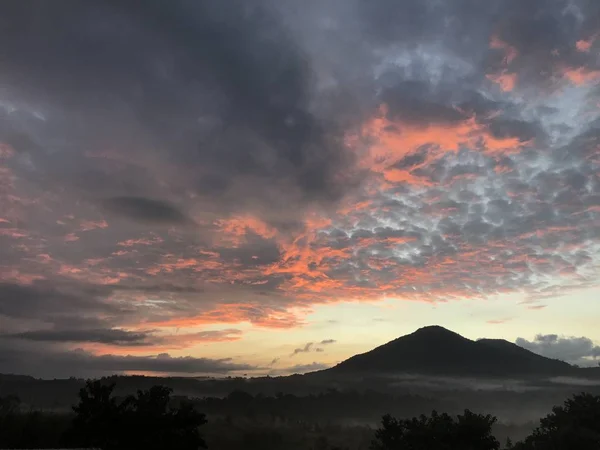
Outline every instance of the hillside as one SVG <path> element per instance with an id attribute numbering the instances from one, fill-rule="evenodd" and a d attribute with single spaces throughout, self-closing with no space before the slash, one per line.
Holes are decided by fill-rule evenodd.
<path id="1" fill-rule="evenodd" d="M 562 375 L 571 373 L 576 369 L 564 362 L 543 357 L 507 341 L 486 339 L 472 341 L 442 327 L 436 326 L 428 326 L 420 329 L 408 335 L 396 339 L 363 354 L 355 355 L 327 371 L 331 373 L 411 373 L 443 375 L 484 376 Z"/>

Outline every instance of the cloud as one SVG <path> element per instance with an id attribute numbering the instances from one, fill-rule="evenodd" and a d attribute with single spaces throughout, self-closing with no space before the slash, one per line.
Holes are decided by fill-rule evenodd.
<path id="1" fill-rule="evenodd" d="M 300 11 L 292 1 L 171 1 L 142 6 L 128 2 L 27 2 L 0 2 L 0 38 L 4 44 L 0 109 L 0 313 L 8 328 L 2 331 L 48 349 L 74 342 L 115 354 L 145 351 L 144 342 L 160 351 L 180 350 L 185 343 L 243 339 L 242 333 L 202 334 L 205 326 L 219 324 L 231 330 L 243 323 L 254 327 L 286 329 L 302 326 L 312 305 L 341 301 L 374 301 L 385 297 L 432 302 L 523 292 L 530 308 L 542 307 L 546 298 L 597 285 L 600 251 L 599 63 L 596 54 L 600 6 L 593 1 L 495 0 L 305 2 Z M 15 23 L 29 23 L 25 41 Z M 300 353 L 323 348 L 316 341 Z"/>
<path id="2" fill-rule="evenodd" d="M 294 356 L 301 353 L 308 353 L 312 351 L 319 352 L 324 352 L 324 348 L 316 347 L 313 342 L 308 342 L 303 347 L 295 348 L 290 356 Z M 328 345 L 332 344 L 337 341 L 333 339 L 326 339 L 317 343 L 316 345 Z"/>
<path id="3" fill-rule="evenodd" d="M 234 363 L 228 358 L 215 360 L 206 358 L 182 357 L 172 357 L 168 354 L 161 354 L 154 356 L 125 356 L 105 355 L 90 357 L 85 354 L 78 354 L 75 359 L 81 359 L 83 367 L 106 371 L 119 371 L 128 370 L 171 373 L 226 373 L 235 371 L 255 369 L 257 367 L 246 364 L 238 364 Z"/>
<path id="4" fill-rule="evenodd" d="M 157 334 L 156 330 L 142 331 L 131 331 L 119 329 L 97 329 L 85 327 L 75 329 L 34 330 L 17 333 L 0 335 L 0 338 L 9 339 L 18 339 L 30 341 L 52 343 L 81 343 L 104 344 L 126 348 L 130 352 L 142 347 L 144 352 L 150 349 L 164 348 L 173 349 L 190 347 L 199 343 L 227 342 L 239 340 L 242 336 L 241 330 L 235 329 L 210 330 L 191 333 Z"/>
<path id="5" fill-rule="evenodd" d="M 306 353 L 310 352 L 313 347 L 313 343 L 311 342 L 304 344 L 304 347 L 296 348 L 291 355 L 292 356 L 294 356 L 301 353 Z"/>
<path id="6" fill-rule="evenodd" d="M 80 329 L 76 330 L 36 330 L 0 336 L 6 338 L 14 338 L 44 342 L 88 342 L 130 346 L 143 345 L 147 344 L 148 334 L 143 332 L 134 332 L 118 329 Z"/>
<path id="7" fill-rule="evenodd" d="M 498 325 L 506 323 L 512 320 L 512 318 L 508 317 L 510 318 L 491 319 L 486 321 L 487 324 L 494 325 Z"/>
<path id="8" fill-rule="evenodd" d="M 106 298 L 111 292 L 104 286 L 97 286 L 85 283 L 51 283 L 44 280 L 35 280 L 25 285 L 14 283 L 0 283 L 0 314 L 7 317 L 19 319 L 38 319 L 53 323 L 66 321 L 81 322 L 102 315 L 110 320 L 121 314 L 123 319 L 134 309 L 124 305 L 111 304 Z"/>
<path id="9" fill-rule="evenodd" d="M 535 340 L 529 341 L 520 337 L 515 341 L 517 345 L 546 357 L 563 360 L 572 364 L 576 364 L 584 366 L 594 365 L 592 359 L 594 360 L 600 356 L 600 346 L 595 345 L 593 341 L 586 337 L 580 337 L 560 336 L 555 334 L 545 335 L 536 335 Z"/>
<path id="10" fill-rule="evenodd" d="M 104 207 L 111 212 L 131 219 L 153 224 L 184 224 L 189 222 L 189 219 L 179 210 L 166 202 L 157 200 L 140 197 L 130 197 L 123 196 L 106 199 L 103 203 Z"/>
<path id="11" fill-rule="evenodd" d="M 78 349 L 66 352 L 58 350 L 42 351 L 38 348 L 26 347 L 20 347 L 13 344 L 5 343 L 0 348 L 0 360 L 14 373 L 25 373 L 44 378 L 56 378 L 73 376 L 94 377 L 115 373 L 140 372 L 162 374 L 168 373 L 192 375 L 220 375 L 256 369 L 253 365 L 233 362 L 230 358 L 216 359 L 192 357 L 173 357 L 166 353 L 149 355 L 119 355 L 107 354 L 95 355 L 84 350 Z"/>
<path id="12" fill-rule="evenodd" d="M 269 373 L 272 375 L 281 375 L 302 374 L 315 371 L 322 370 L 329 368 L 330 366 L 329 364 L 314 362 L 307 364 L 300 364 L 280 369 L 273 370 Z"/>
<path id="13" fill-rule="evenodd" d="M 101 6 L 57 5 L 51 9 L 42 6 L 44 19 L 36 24 L 35 35 L 44 37 L 27 43 L 15 40 L 14 30 L 3 28 L 2 38 L 13 43 L 7 51 L 11 63 L 5 77 L 23 99 L 29 87 L 36 87 L 40 99 L 57 106 L 56 114 L 46 120 L 62 125 L 62 157 L 66 157 L 67 146 L 76 141 L 95 142 L 90 151 L 97 163 L 92 165 L 78 156 L 68 167 L 45 163 L 57 175 L 90 193 L 94 188 L 112 192 L 118 186 L 139 195 L 147 189 L 154 192 L 160 190 L 152 178 L 172 183 L 205 199 L 212 209 L 237 209 L 255 203 L 265 207 L 285 207 L 289 198 L 273 186 L 284 187 L 297 202 L 333 199 L 342 192 L 336 178 L 349 156 L 339 144 L 340 133 L 312 110 L 312 74 L 302 50 L 266 1 L 260 1 L 250 9 L 242 1 L 234 0 L 226 7 L 203 0 L 192 5 L 182 1 L 145 7 L 110 2 Z M 30 21 L 33 9 L 19 5 L 5 5 L 1 15 L 20 21 Z M 137 219 L 162 220 L 166 216 L 172 219 L 173 211 L 163 210 L 159 213 L 143 206 L 133 212 L 128 203 L 127 208 Z M 118 36 L 101 27 L 96 32 L 81 31 L 100 24 L 123 24 L 123 34 Z M 127 153 L 108 153 L 106 149 L 115 139 L 130 143 Z M 80 130 L 74 130 L 63 123 L 79 117 Z M 65 43 L 75 39 L 80 43 L 77 49 L 65 47 Z M 41 65 L 47 69 L 48 77 L 35 76 Z M 95 116 L 94 101 L 105 113 Z M 42 135 L 37 129 L 32 139 L 37 144 Z M 117 174 L 110 162 L 116 160 L 120 166 Z M 80 59 L 92 54 L 85 68 Z M 78 104 L 68 103 L 69 98 L 80 98 Z M 99 82 L 90 84 L 92 74 Z M 22 57 L 28 53 L 37 57 Z"/>

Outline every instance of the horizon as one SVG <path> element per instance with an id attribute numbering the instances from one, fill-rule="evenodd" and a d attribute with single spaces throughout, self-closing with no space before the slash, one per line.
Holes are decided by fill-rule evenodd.
<path id="1" fill-rule="evenodd" d="M 258 372 L 256 375 L 240 374 L 186 375 L 185 373 L 181 374 L 132 372 L 130 373 L 114 373 L 102 374 L 91 379 L 122 377 L 167 378 L 182 378 L 200 380 L 223 380 L 233 378 L 251 379 L 284 377 L 309 374 L 322 371 L 322 367 L 316 369 L 303 372 Z M 407 337 L 410 335 L 434 329 L 440 329 L 446 333 L 455 334 L 460 337 L 465 337 L 440 325 L 427 325 L 417 329 L 412 332 L 376 346 L 363 354 L 370 352 L 380 347 L 390 344 L 399 339 Z M 512 344 L 530 352 L 548 359 L 563 362 L 567 362 L 573 368 L 594 368 L 600 366 L 600 364 L 580 366 L 569 363 L 562 359 L 546 357 L 517 343 L 513 343 L 502 338 L 492 339 L 483 337 L 476 339 L 467 339 L 472 342 L 485 341 L 496 341 L 500 340 Z M 15 373 L 4 373 L 0 372 L 0 376 L 13 376 L 18 377 L 30 375 Z M 86 379 L 86 377 L 71 377 L 55 378 L 53 379 L 75 379 L 81 381 Z M 414 373 L 415 376 L 427 378 L 436 377 L 431 374 L 424 374 Z M 453 375 L 449 377 L 459 379 L 466 376 Z M 32 377 L 37 379 L 50 380 L 49 378 L 39 377 Z M 335 367 L 344 360 L 329 367 L 325 368 L 326 369 Z M 362 354 L 359 353 L 355 355 L 351 355 L 348 359 Z M 473 375 L 466 375 L 467 379 Z M 269 368 L 262 368 L 261 369 L 266 370 Z"/>
<path id="2" fill-rule="evenodd" d="M 0 1 L 0 371 L 46 378 L 114 374 L 229 375 L 283 375 L 321 370 L 433 323 L 471 339 L 505 339 L 535 353 L 582 366 L 598 366 L 600 350 L 600 2 L 584 0 L 396 1 L 324 0 L 256 0 L 250 7 L 244 0 L 149 3 L 61 0 L 46 2 Z"/>

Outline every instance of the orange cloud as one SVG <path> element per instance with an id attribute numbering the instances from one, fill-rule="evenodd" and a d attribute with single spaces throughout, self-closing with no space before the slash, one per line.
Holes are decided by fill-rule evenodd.
<path id="1" fill-rule="evenodd" d="M 493 155 L 520 152 L 523 147 L 531 143 L 522 141 L 516 137 L 496 138 L 489 130 L 485 124 L 480 124 L 474 116 L 454 124 L 431 124 L 420 126 L 403 123 L 394 123 L 387 118 L 388 107 L 383 105 L 377 115 L 365 123 L 357 133 L 348 135 L 346 141 L 348 146 L 356 150 L 360 156 L 359 167 L 382 175 L 385 181 L 391 183 L 407 183 L 412 185 L 429 186 L 430 182 L 414 174 L 415 170 L 428 165 L 446 153 L 457 153 L 463 145 Z M 406 169 L 393 166 L 407 156 L 412 155 L 428 145 L 426 155 L 423 161 Z"/>
<path id="2" fill-rule="evenodd" d="M 249 322 L 258 327 L 286 329 L 296 327 L 302 324 L 298 317 L 291 312 L 284 310 L 278 310 L 261 305 L 256 305 L 248 303 L 228 303 L 219 305 L 218 308 L 213 309 L 192 317 L 178 317 L 146 323 L 145 326 L 149 326 L 161 328 L 169 327 L 174 328 L 196 327 L 204 325 L 220 323 L 240 323 Z"/>
<path id="3" fill-rule="evenodd" d="M 208 255 L 205 254 L 201 256 L 209 257 L 206 259 L 178 257 L 171 254 L 166 254 L 162 256 L 162 261 L 159 263 L 145 269 L 145 272 L 150 275 L 156 275 L 160 273 L 171 273 L 183 270 L 191 270 L 195 272 L 210 271 L 223 271 L 223 275 L 227 274 L 227 268 L 222 262 L 218 260 L 218 253 L 211 253 Z"/>
<path id="4" fill-rule="evenodd" d="M 27 233 L 21 230 L 14 228 L 0 228 L 0 236 L 4 236 L 9 237 L 16 239 L 27 237 L 28 235 Z"/>
<path id="5" fill-rule="evenodd" d="M 71 242 L 78 241 L 80 238 L 74 233 L 69 233 L 64 237 L 64 241 L 67 242 Z"/>
<path id="6" fill-rule="evenodd" d="M 23 273 L 18 270 L 13 268 L 9 269 L 0 267 L 0 280 L 4 282 L 11 282 L 24 285 L 29 285 L 33 284 L 36 280 L 44 280 L 46 277 L 39 275 L 35 274 Z"/>
<path id="7" fill-rule="evenodd" d="M 594 83 L 600 81 L 600 71 L 587 69 L 583 67 L 577 68 L 568 68 L 563 71 L 563 76 L 567 78 L 570 82 L 578 86 Z"/>
<path id="8" fill-rule="evenodd" d="M 493 324 L 491 325 L 498 324 L 503 324 L 508 322 L 513 319 L 511 318 L 505 318 L 501 319 L 494 319 L 486 321 L 487 324 Z"/>
<path id="9" fill-rule="evenodd" d="M 161 333 L 160 328 L 149 333 L 146 342 L 139 342 L 129 345 L 116 345 L 97 343 L 88 343 L 82 344 L 78 343 L 76 347 L 81 348 L 95 355 L 100 355 L 108 353 L 123 356 L 130 355 L 145 354 L 150 350 L 157 353 L 164 353 L 175 350 L 179 350 L 189 348 L 199 344 L 206 344 L 238 341 L 242 338 L 243 332 L 237 329 L 212 330 L 188 333 Z M 146 329 L 138 331 L 146 333 Z"/>
<path id="10" fill-rule="evenodd" d="M 491 74 L 485 75 L 488 79 L 499 85 L 500 89 L 505 92 L 513 91 L 516 85 L 517 81 L 517 75 L 514 73 L 508 73 L 504 71 L 500 74 Z"/>
<path id="11" fill-rule="evenodd" d="M 96 229 L 104 229 L 108 227 L 108 223 L 104 220 L 100 221 L 93 221 L 83 220 L 80 224 L 79 231 L 90 231 Z"/>
<path id="12" fill-rule="evenodd" d="M 126 247 L 131 247 L 139 245 L 149 246 L 162 243 L 163 239 L 158 236 L 154 236 L 150 238 L 131 239 L 124 241 L 118 242 L 116 245 Z"/>
<path id="13" fill-rule="evenodd" d="M 490 40 L 490 48 L 504 51 L 504 56 L 503 60 L 504 64 L 509 65 L 519 54 L 516 48 L 512 46 L 505 42 L 496 35 L 493 35 Z"/>
<path id="14" fill-rule="evenodd" d="M 255 216 L 247 215 L 244 215 L 218 220 L 215 224 L 221 234 L 219 240 L 228 244 L 234 247 L 241 245 L 249 231 L 254 233 L 266 239 L 274 238 L 277 234 L 276 229 L 270 226 Z"/>
<path id="15" fill-rule="evenodd" d="M 111 273 L 111 274 L 100 278 L 98 282 L 101 284 L 108 285 L 114 285 L 120 283 L 122 280 L 130 278 L 132 276 L 124 272 L 117 272 L 115 273 Z M 105 272 L 110 273 L 110 270 Z"/>
<path id="16" fill-rule="evenodd" d="M 592 46 L 595 39 L 595 36 L 591 38 L 586 40 L 587 39 L 582 39 L 577 41 L 576 44 L 576 49 L 581 52 L 589 52 Z"/>

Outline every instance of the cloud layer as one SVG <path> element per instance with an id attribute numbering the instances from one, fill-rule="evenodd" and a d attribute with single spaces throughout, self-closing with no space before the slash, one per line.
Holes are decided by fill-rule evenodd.
<path id="1" fill-rule="evenodd" d="M 593 341 L 586 337 L 577 337 L 561 336 L 554 334 L 548 335 L 536 335 L 534 341 L 529 341 L 523 338 L 517 338 L 516 344 L 531 351 L 550 358 L 558 359 L 583 366 L 595 365 L 596 359 L 600 357 L 600 346 L 594 345 Z"/>
<path id="2" fill-rule="evenodd" d="M 525 291 L 529 300 L 522 308 L 543 309 L 547 297 L 598 284 L 600 221 L 600 3 L 591 0 L 385 1 L 334 0 L 297 2 L 290 0 L 169 1 L 140 6 L 135 2 L 58 0 L 53 2 L 5 1 L 0 6 L 0 38 L 3 43 L 0 100 L 0 316 L 5 340 L 41 344 L 54 351 L 81 347 L 92 356 L 78 364 L 109 370 L 131 370 L 132 362 L 110 356 L 128 350 L 152 355 L 202 342 L 242 339 L 234 325 L 245 322 L 261 328 L 292 328 L 304 324 L 303 312 L 320 303 L 393 298 L 434 301 Z M 158 363 L 139 358 L 134 365 L 150 372 Z"/>

